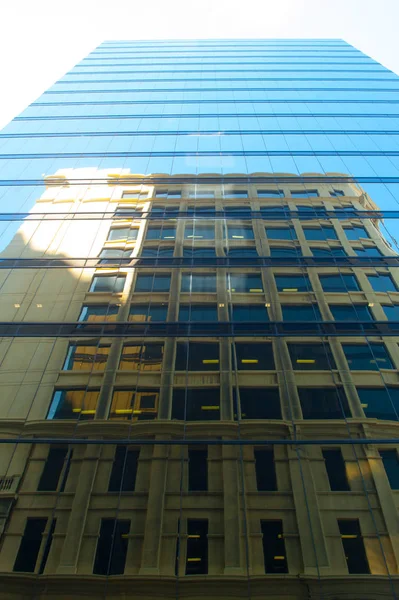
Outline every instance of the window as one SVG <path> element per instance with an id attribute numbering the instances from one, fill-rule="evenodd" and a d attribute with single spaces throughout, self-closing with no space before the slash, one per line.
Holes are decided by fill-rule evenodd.
<path id="1" fill-rule="evenodd" d="M 290 211 L 287 205 L 281 204 L 282 205 L 272 206 L 267 205 L 265 206 L 260 206 L 261 217 L 265 220 L 271 219 L 276 220 L 284 220 L 290 218 Z"/>
<path id="2" fill-rule="evenodd" d="M 335 231 L 334 227 L 324 226 L 319 227 L 314 227 L 312 228 L 308 227 L 304 227 L 303 229 L 306 240 L 311 241 L 334 239 L 332 240 L 338 239 L 337 235 Z"/>
<path id="3" fill-rule="evenodd" d="M 189 388 L 185 389 L 181 388 L 174 389 L 173 394 L 172 419 L 192 421 L 197 421 L 220 420 L 220 392 L 219 388 L 203 388 Z"/>
<path id="4" fill-rule="evenodd" d="M 175 190 L 159 189 L 157 190 L 156 191 L 155 196 L 158 198 L 173 198 L 173 199 L 177 198 L 181 198 L 181 191 L 179 190 Z"/>
<path id="5" fill-rule="evenodd" d="M 188 447 L 188 491 L 208 491 L 208 453 L 207 448 L 193 447 Z"/>
<path id="6" fill-rule="evenodd" d="M 100 322 L 111 321 L 115 321 L 119 310 L 119 307 L 115 305 L 84 305 L 82 309 L 78 319 L 79 321 Z"/>
<path id="7" fill-rule="evenodd" d="M 232 305 L 232 320 L 237 323 L 244 322 L 268 322 L 268 313 L 266 307 L 262 304 L 244 304 L 242 305 Z"/>
<path id="8" fill-rule="evenodd" d="M 335 369 L 336 365 L 329 344 L 315 343 L 288 343 L 288 347 L 292 363 L 293 370 L 328 370 Z"/>
<path id="9" fill-rule="evenodd" d="M 122 198 L 125 199 L 138 199 L 142 200 L 147 198 L 148 196 L 148 192 L 146 191 L 132 191 L 130 192 L 125 192 L 122 194 Z"/>
<path id="10" fill-rule="evenodd" d="M 99 538 L 97 543 L 97 547 L 93 571 L 94 574 L 105 575 L 118 575 L 124 573 L 128 543 L 128 536 L 130 528 L 130 521 L 126 520 L 102 519 Z"/>
<path id="11" fill-rule="evenodd" d="M 265 198 L 280 197 L 284 197 L 284 192 L 281 190 L 258 190 L 256 195 L 260 198 Z"/>
<path id="12" fill-rule="evenodd" d="M 340 197 L 345 196 L 345 195 L 344 191 L 340 190 L 338 190 L 334 189 L 334 190 L 329 192 L 330 196 L 333 197 Z"/>
<path id="13" fill-rule="evenodd" d="M 309 279 L 307 275 L 275 275 L 276 284 L 278 291 L 283 292 L 301 292 L 312 291 L 312 288 Z"/>
<path id="14" fill-rule="evenodd" d="M 117 492 L 134 491 L 135 487 L 137 472 L 138 462 L 140 451 L 137 449 L 132 449 L 125 446 L 117 446 L 115 452 L 108 488 L 108 492 Z"/>
<path id="15" fill-rule="evenodd" d="M 133 205 L 127 206 L 122 205 L 117 207 L 114 213 L 114 217 L 126 219 L 127 218 L 141 218 L 142 214 L 142 209 L 139 207 L 132 204 Z"/>
<path id="16" fill-rule="evenodd" d="M 380 369 L 393 369 L 394 367 L 384 344 L 374 343 L 369 343 L 368 345 L 350 344 L 343 344 L 343 348 L 350 370 L 372 370 L 376 371 Z"/>
<path id="17" fill-rule="evenodd" d="M 214 197 L 214 191 L 210 190 L 198 190 L 196 191 L 190 191 L 189 194 L 189 198 L 200 199 L 213 199 Z"/>
<path id="18" fill-rule="evenodd" d="M 331 305 L 329 307 L 335 321 L 372 321 L 373 317 L 368 306 L 364 305 L 357 304 L 353 305 Z"/>
<path id="19" fill-rule="evenodd" d="M 146 258 L 168 258 L 173 257 L 174 251 L 174 246 L 157 246 L 155 247 L 144 247 L 141 252 L 141 257 Z"/>
<path id="20" fill-rule="evenodd" d="M 267 573 L 288 573 L 288 569 L 286 555 L 282 524 L 282 520 L 262 520 L 261 524 L 265 571 Z"/>
<path id="21" fill-rule="evenodd" d="M 157 204 L 153 204 L 151 208 L 151 215 L 161 218 L 160 219 L 165 217 L 167 219 L 178 216 L 179 210 L 179 206 L 172 206 Z"/>
<path id="22" fill-rule="evenodd" d="M 80 345 L 71 344 L 68 349 L 67 355 L 63 366 L 63 370 L 71 370 L 78 371 L 76 370 L 89 371 L 104 371 L 109 354 L 110 346 L 84 345 L 80 346 Z"/>
<path id="23" fill-rule="evenodd" d="M 385 388 L 356 388 L 360 399 L 361 405 L 367 418 L 374 418 L 384 420 L 399 421 L 399 388 L 387 387 Z"/>
<path id="24" fill-rule="evenodd" d="M 254 233 L 252 227 L 247 227 L 239 226 L 231 224 L 227 224 L 227 235 L 228 239 L 233 240 L 242 240 L 240 239 L 253 240 L 254 238 Z"/>
<path id="25" fill-rule="evenodd" d="M 347 564 L 348 572 L 352 574 L 367 574 L 370 572 L 363 541 L 361 534 L 359 523 L 357 519 L 351 520 L 344 519 L 338 520 L 338 524 L 345 556 Z"/>
<path id="26" fill-rule="evenodd" d="M 88 390 L 84 389 L 61 389 L 54 392 L 48 413 L 46 419 L 77 419 L 81 420 L 94 418 L 99 394 L 99 390 Z"/>
<path id="27" fill-rule="evenodd" d="M 270 250 L 270 256 L 273 258 L 277 257 L 278 258 L 290 258 L 292 257 L 297 258 L 302 256 L 302 253 L 301 248 L 297 247 L 293 248 L 277 247 L 271 247 Z"/>
<path id="28" fill-rule="evenodd" d="M 319 194 L 317 190 L 301 190 L 299 191 L 295 190 L 291 190 L 290 193 L 292 197 L 319 197 Z"/>
<path id="29" fill-rule="evenodd" d="M 330 485 L 331 491 L 350 491 L 346 471 L 345 463 L 343 459 L 341 449 L 324 449 L 322 452 Z"/>
<path id="30" fill-rule="evenodd" d="M 184 305 L 180 305 L 179 316 L 179 321 L 203 322 L 214 321 L 218 321 L 217 306 L 213 304 L 206 304 L 202 305 L 196 304 L 190 304 Z"/>
<path id="31" fill-rule="evenodd" d="M 152 322 L 161 322 L 166 321 L 167 315 L 168 306 L 166 303 L 160 304 L 154 304 L 132 304 L 130 308 L 129 315 L 129 321 L 138 322 L 143 322 L 147 321 Z"/>
<path id="32" fill-rule="evenodd" d="M 358 240 L 362 238 L 369 238 L 369 236 L 365 228 L 364 228 L 360 226 L 355 226 L 353 227 L 344 227 L 344 231 L 348 240 Z"/>
<path id="33" fill-rule="evenodd" d="M 57 520 L 56 519 L 52 519 L 50 528 L 46 536 L 43 554 L 40 564 L 38 572 L 39 574 L 43 574 L 44 572 L 47 561 L 51 548 Z"/>
<path id="34" fill-rule="evenodd" d="M 330 258 L 339 257 L 343 257 L 348 256 L 343 248 L 338 247 L 332 248 L 334 247 L 326 248 L 319 248 L 311 247 L 310 250 L 311 250 L 314 257 L 323 257 Z"/>
<path id="35" fill-rule="evenodd" d="M 387 275 L 383 275 L 369 275 L 368 278 L 370 284 L 374 291 L 381 292 L 398 292 L 397 288 L 391 276 Z"/>
<path id="36" fill-rule="evenodd" d="M 169 226 L 150 226 L 147 231 L 146 236 L 146 241 L 151 240 L 174 240 L 176 235 L 176 231 L 174 226 Z"/>
<path id="37" fill-rule="evenodd" d="M 208 574 L 208 520 L 203 519 L 199 520 L 193 519 L 187 519 L 187 543 L 186 566 L 185 575 L 191 575 Z"/>
<path id="38" fill-rule="evenodd" d="M 170 274 L 163 274 L 159 273 L 151 274 L 144 273 L 146 274 L 139 273 L 136 279 L 134 291 L 137 292 L 168 292 L 170 289 L 170 284 L 171 278 Z"/>
<path id="39" fill-rule="evenodd" d="M 248 194 L 247 190 L 224 190 L 224 198 L 228 199 L 243 198 L 247 198 Z"/>
<path id="40" fill-rule="evenodd" d="M 359 291 L 360 289 L 356 278 L 354 275 L 346 274 L 341 274 L 337 275 L 319 275 L 320 282 L 322 287 L 323 291 L 330 292 L 342 292 Z"/>
<path id="41" fill-rule="evenodd" d="M 299 218 L 308 220 L 311 219 L 324 219 L 328 218 L 325 207 L 322 205 L 296 205 L 296 209 L 299 214 Z"/>
<path id="42" fill-rule="evenodd" d="M 213 205 L 189 205 L 187 208 L 187 213 L 191 216 L 214 216 L 215 210 L 215 206 Z"/>
<path id="43" fill-rule="evenodd" d="M 99 258 L 101 259 L 99 262 L 100 265 L 123 265 L 131 263 L 131 256 L 132 250 L 126 250 L 110 248 L 108 249 L 103 249 L 100 253 Z"/>
<path id="44" fill-rule="evenodd" d="M 257 491 L 277 491 L 277 485 L 275 469 L 274 454 L 273 449 L 260 448 L 254 450 L 255 465 L 255 469 L 257 485 Z"/>
<path id="45" fill-rule="evenodd" d="M 284 321 L 299 321 L 303 322 L 314 321 L 321 321 L 322 319 L 320 312 L 316 304 L 311 304 L 309 305 L 282 305 L 282 312 Z"/>
<path id="46" fill-rule="evenodd" d="M 176 356 L 175 369 L 179 371 L 219 371 L 219 343 L 183 342 L 178 342 Z"/>
<path id="47" fill-rule="evenodd" d="M 390 484 L 391 490 L 399 490 L 399 463 L 397 451 L 395 449 L 391 450 L 380 450 L 379 452 L 382 459 L 383 465 Z"/>
<path id="48" fill-rule="evenodd" d="M 122 389 L 115 389 L 113 395 L 109 418 L 112 419 L 126 419 L 135 421 L 142 420 L 152 420 L 157 417 L 157 413 L 159 398 L 159 390 L 151 388 L 137 388 L 136 390 Z"/>
<path id="49" fill-rule="evenodd" d="M 265 387 L 263 388 L 251 387 L 245 388 L 240 386 L 239 391 L 239 397 L 241 412 L 238 416 L 237 393 L 235 388 L 233 390 L 234 416 L 235 420 L 239 419 L 281 419 L 281 410 L 279 392 L 278 388 Z"/>
<path id="50" fill-rule="evenodd" d="M 297 240 L 296 230 L 292 227 L 274 227 L 270 228 L 268 227 L 264 229 L 269 240 Z"/>
<path id="51" fill-rule="evenodd" d="M 187 246 L 183 248 L 183 258 L 212 258 L 216 256 L 216 252 L 215 247 L 202 247 L 204 246 L 196 247 L 187 247 Z"/>
<path id="52" fill-rule="evenodd" d="M 194 273 L 182 273 L 181 290 L 182 292 L 205 293 L 216 293 L 216 274 Z"/>
<path id="53" fill-rule="evenodd" d="M 40 491 L 56 491 L 57 489 L 61 474 L 64 468 L 66 458 L 68 453 L 68 449 L 66 446 L 62 447 L 50 447 L 46 461 L 40 478 L 37 490 Z"/>
<path id="54" fill-rule="evenodd" d="M 119 367 L 120 370 L 135 371 L 160 371 L 162 366 L 164 347 L 162 343 L 147 343 L 143 344 L 137 343 L 129 343 L 123 345 Z"/>
<path id="55" fill-rule="evenodd" d="M 399 321 L 399 305 L 393 305 L 389 306 L 387 305 L 383 305 L 383 309 L 388 320 L 391 321 Z"/>
<path id="56" fill-rule="evenodd" d="M 275 366 L 272 343 L 255 343 L 235 342 L 235 352 L 238 370 L 274 370 Z M 235 365 L 234 356 L 233 358 L 233 370 Z"/>
<path id="57" fill-rule="evenodd" d="M 107 239 L 107 241 L 117 241 L 121 240 L 129 242 L 136 240 L 138 236 L 139 231 L 138 227 L 134 228 L 126 227 L 115 227 L 110 229 Z"/>
<path id="58" fill-rule="evenodd" d="M 215 238 L 215 234 L 214 223 L 210 224 L 202 224 L 186 225 L 185 230 L 185 239 L 201 240 L 206 239 L 210 240 Z"/>
<path id="59" fill-rule="evenodd" d="M 379 249 L 372 247 L 367 247 L 369 248 L 357 249 L 356 247 L 355 251 L 358 257 L 377 257 L 382 256 L 382 254 Z"/>
<path id="60" fill-rule="evenodd" d="M 309 387 L 307 388 L 298 388 L 298 392 L 302 409 L 303 419 L 341 419 L 351 417 L 346 397 L 342 388 L 317 388 Z"/>
<path id="61" fill-rule="evenodd" d="M 99 292 L 118 293 L 123 292 L 125 281 L 125 276 L 117 275 L 112 276 L 94 276 L 91 284 L 89 290 L 91 292 Z"/>
<path id="62" fill-rule="evenodd" d="M 242 293 L 244 292 L 255 293 L 259 293 L 263 292 L 263 285 L 262 278 L 260 274 L 240 274 L 232 273 L 227 275 L 227 290 L 230 292 Z"/>
<path id="63" fill-rule="evenodd" d="M 36 565 L 41 546 L 43 534 L 47 523 L 47 518 L 27 518 L 23 536 L 21 540 L 19 548 L 13 569 L 14 572 L 35 572 Z"/>
<path id="64" fill-rule="evenodd" d="M 226 218 L 232 219 L 236 218 L 245 217 L 251 217 L 251 209 L 249 205 L 244 205 L 246 206 L 225 206 L 224 209 L 223 209 L 226 215 Z"/>

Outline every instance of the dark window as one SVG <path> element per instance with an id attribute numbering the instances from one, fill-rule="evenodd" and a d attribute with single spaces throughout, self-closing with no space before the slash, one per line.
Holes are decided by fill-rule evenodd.
<path id="1" fill-rule="evenodd" d="M 109 417 L 111 419 L 134 420 L 132 421 L 147 420 L 152 420 L 157 417 L 157 413 L 159 398 L 159 389 L 149 388 L 138 388 L 134 390 L 130 389 L 114 389 Z"/>
<path id="2" fill-rule="evenodd" d="M 230 224 L 227 226 L 228 234 L 228 239 L 235 240 L 246 239 L 246 240 L 250 239 L 250 240 L 254 239 L 254 233 L 252 227 L 246 227 Z"/>
<path id="3" fill-rule="evenodd" d="M 351 417 L 346 397 L 342 388 L 317 388 L 309 387 L 307 388 L 299 388 L 298 391 L 304 419 L 341 419 Z"/>
<path id="4" fill-rule="evenodd" d="M 386 305 L 383 305 L 383 309 L 389 321 L 399 321 L 399 305 L 394 305 L 390 306 Z"/>
<path id="5" fill-rule="evenodd" d="M 152 247 L 148 246 L 142 249 L 141 253 L 141 257 L 146 258 L 168 258 L 173 257 L 174 251 L 174 246 L 156 246 Z M 153 261 L 147 261 L 146 265 L 147 263 Z"/>
<path id="6" fill-rule="evenodd" d="M 219 388 L 188 388 L 186 389 L 174 389 L 173 394 L 172 419 L 192 421 L 220 420 L 220 393 Z"/>
<path id="7" fill-rule="evenodd" d="M 94 276 L 89 289 L 90 292 L 102 292 L 117 293 L 122 292 L 124 287 L 125 281 L 125 276 L 116 275 L 114 276 Z"/>
<path id="8" fill-rule="evenodd" d="M 288 347 L 292 363 L 293 370 L 328 370 L 335 369 L 336 367 L 335 361 L 328 343 L 323 344 L 319 343 L 288 343 Z"/>
<path id="9" fill-rule="evenodd" d="M 343 257 L 347 256 L 347 255 L 344 249 L 339 247 L 333 248 L 321 248 L 311 247 L 310 250 L 311 250 L 314 257 L 326 257 L 330 258 L 337 257 Z"/>
<path id="10" fill-rule="evenodd" d="M 158 199 L 160 197 L 165 198 L 181 198 L 181 191 L 173 190 L 162 189 L 158 189 L 155 194 Z"/>
<path id="11" fill-rule="evenodd" d="M 290 192 L 292 197 L 319 197 L 319 194 L 317 190 L 305 190 L 295 191 L 291 190 Z"/>
<path id="12" fill-rule="evenodd" d="M 272 343 L 255 343 L 235 342 L 235 350 L 238 370 L 274 370 L 275 366 Z M 233 365 L 236 363 L 233 359 Z"/>
<path id="13" fill-rule="evenodd" d="M 288 573 L 288 569 L 283 532 L 282 521 L 278 520 L 262 520 L 261 524 L 265 571 L 267 573 Z"/>
<path id="14" fill-rule="evenodd" d="M 338 239 L 337 235 L 333 227 L 326 226 L 317 227 L 311 228 L 309 227 L 303 228 L 305 239 L 310 241 L 314 241 L 332 239 Z"/>
<path id="15" fill-rule="evenodd" d="M 191 216 L 197 216 L 201 217 L 206 216 L 210 216 L 214 217 L 215 209 L 214 204 L 213 206 L 209 205 L 189 205 L 187 208 L 187 213 Z"/>
<path id="16" fill-rule="evenodd" d="M 397 288 L 392 278 L 388 275 L 368 275 L 368 279 L 374 291 L 385 292 L 398 292 Z"/>
<path id="17" fill-rule="evenodd" d="M 370 572 L 363 541 L 361 534 L 359 523 L 357 519 L 352 520 L 348 520 L 338 520 L 338 524 L 341 536 L 342 543 L 349 573 L 358 574 L 367 574 Z"/>
<path id="18" fill-rule="evenodd" d="M 216 252 L 215 247 L 183 247 L 183 258 L 212 258 L 216 256 Z"/>
<path id="19" fill-rule="evenodd" d="M 216 274 L 192 273 L 183 273 L 182 277 L 181 288 L 181 292 L 206 293 L 216 293 Z"/>
<path id="20" fill-rule="evenodd" d="M 382 256 L 382 254 L 379 249 L 371 247 L 367 248 L 359 249 L 356 248 L 355 251 L 358 257 L 377 257 Z"/>
<path id="21" fill-rule="evenodd" d="M 179 314 L 179 321 L 203 322 L 218 321 L 217 306 L 213 304 L 206 304 L 202 305 L 196 304 L 190 304 L 186 305 L 180 305 Z"/>
<path id="22" fill-rule="evenodd" d="M 153 204 L 151 208 L 151 215 L 161 218 L 160 219 L 164 218 L 169 219 L 178 216 L 179 212 L 179 206 L 172 206 L 157 204 Z"/>
<path id="23" fill-rule="evenodd" d="M 330 292 L 343 292 L 356 291 L 360 290 L 356 277 L 354 275 L 346 274 L 344 275 L 319 275 L 320 282 L 322 287 L 323 291 Z"/>
<path id="24" fill-rule="evenodd" d="M 71 370 L 78 371 L 76 370 L 91 371 L 103 371 L 105 368 L 109 353 L 110 346 L 99 346 L 91 344 L 85 345 L 79 345 L 71 344 L 68 349 L 67 355 L 63 366 L 63 370 Z"/>
<path id="25" fill-rule="evenodd" d="M 78 321 L 89 321 L 91 322 L 96 321 L 100 322 L 111 321 L 115 321 L 119 310 L 119 307 L 115 305 L 84 305 L 79 316 Z"/>
<path id="26" fill-rule="evenodd" d="M 352 370 L 369 370 L 390 369 L 394 368 L 389 355 L 385 347 L 385 345 L 377 343 L 369 343 L 368 345 L 350 344 L 343 344 L 343 349 L 350 368 Z"/>
<path id="27" fill-rule="evenodd" d="M 275 220 L 279 219 L 284 220 L 290 218 L 290 211 L 287 205 L 280 205 L 276 206 L 261 206 L 260 211 L 263 219 L 266 220 L 271 219 Z"/>
<path id="28" fill-rule="evenodd" d="M 261 198 L 278 197 L 284 197 L 284 192 L 281 190 L 258 190 L 257 192 L 257 196 Z"/>
<path id="29" fill-rule="evenodd" d="M 265 229 L 268 239 L 273 240 L 296 240 L 297 236 L 294 227 L 268 227 Z"/>
<path id="30" fill-rule="evenodd" d="M 386 388 L 356 388 L 366 417 L 387 420 L 399 421 L 399 388 L 388 387 Z"/>
<path id="31" fill-rule="evenodd" d="M 46 537 L 44 549 L 42 559 L 40 563 L 38 574 L 43 574 L 51 548 L 54 533 L 56 525 L 56 519 L 52 519 L 51 526 L 49 531 Z"/>
<path id="32" fill-rule="evenodd" d="M 99 394 L 99 390 L 89 390 L 85 389 L 68 389 L 56 390 L 53 395 L 49 410 L 46 419 L 77 419 L 81 420 L 94 418 Z"/>
<path id="33" fill-rule="evenodd" d="M 213 222 L 212 224 L 202 224 L 186 225 L 185 230 L 185 239 L 201 240 L 205 239 L 209 240 L 215 238 L 215 230 Z"/>
<path id="34" fill-rule="evenodd" d="M 223 193 L 224 198 L 230 199 L 239 198 L 247 198 L 248 194 L 247 190 L 224 190 L 224 195 Z"/>
<path id="35" fill-rule="evenodd" d="M 391 489 L 395 490 L 399 490 L 399 464 L 398 455 L 396 450 L 381 450 L 379 451 L 390 485 Z"/>
<path id="36" fill-rule="evenodd" d="M 183 342 L 178 342 L 177 347 L 175 369 L 181 371 L 219 371 L 219 343 Z"/>
<path id="37" fill-rule="evenodd" d="M 136 343 L 128 343 L 123 346 L 119 367 L 120 370 L 135 370 L 156 371 L 160 371 L 162 364 L 164 347 L 162 343 L 150 343 L 152 342 L 144 344 Z"/>
<path id="38" fill-rule="evenodd" d="M 28 518 L 26 522 L 24 533 L 20 543 L 18 552 L 13 569 L 14 572 L 34 572 L 42 541 L 42 537 L 47 523 L 47 518 Z"/>
<path id="39" fill-rule="evenodd" d="M 121 240 L 132 241 L 137 239 L 139 230 L 138 228 L 123 227 L 114 228 L 110 229 L 107 239 L 107 241 L 114 241 Z"/>
<path id="40" fill-rule="evenodd" d="M 115 492 L 134 491 L 135 487 L 138 463 L 139 455 L 139 450 L 135 449 L 131 449 L 125 446 L 117 446 L 116 449 L 109 482 L 108 491 Z"/>
<path id="41" fill-rule="evenodd" d="M 276 284 L 278 291 L 287 292 L 302 292 L 311 291 L 312 289 L 309 279 L 307 275 L 275 275 Z"/>
<path id="42" fill-rule="evenodd" d="M 340 197 L 345 196 L 345 195 L 344 191 L 340 190 L 335 190 L 334 188 L 334 190 L 329 192 L 330 196 L 333 197 Z"/>
<path id="43" fill-rule="evenodd" d="M 139 322 L 148 321 L 166 321 L 168 306 L 167 304 L 154 304 L 132 304 L 130 308 L 129 315 L 129 321 Z"/>
<path id="44" fill-rule="evenodd" d="M 176 236 L 176 231 L 174 226 L 150 226 L 147 231 L 146 236 L 146 241 L 151 240 L 174 240 Z"/>
<path id="45" fill-rule="evenodd" d="M 282 305 L 282 312 L 284 321 L 321 321 L 322 319 L 318 306 L 315 304 L 308 305 Z"/>
<path id="46" fill-rule="evenodd" d="M 186 567 L 186 575 L 208 574 L 208 520 L 203 520 L 187 519 L 187 544 Z"/>
<path id="47" fill-rule="evenodd" d="M 357 240 L 363 238 L 369 238 L 369 236 L 365 228 L 358 226 L 357 226 L 349 228 L 345 227 L 344 231 L 349 241 L 350 240 Z"/>
<path id="48" fill-rule="evenodd" d="M 357 304 L 355 305 L 330 305 L 330 309 L 334 319 L 337 321 L 372 321 L 373 317 L 370 311 L 368 306 L 364 305 Z"/>
<path id="49" fill-rule="evenodd" d="M 343 459 L 341 449 L 326 449 L 322 451 L 330 486 L 331 491 L 350 491 L 350 489 L 347 478 L 345 463 Z"/>
<path id="50" fill-rule="evenodd" d="M 116 575 L 124 573 L 128 543 L 128 536 L 130 528 L 130 521 L 126 520 L 102 519 L 101 524 L 100 535 L 97 543 L 97 547 L 93 571 L 94 574 L 105 575 Z"/>
<path id="51" fill-rule="evenodd" d="M 232 274 L 227 275 L 227 285 L 228 291 L 233 292 L 243 292 L 258 293 L 263 292 L 263 284 L 261 275 L 255 274 Z"/>
<path id="52" fill-rule="evenodd" d="M 266 322 L 269 320 L 267 310 L 265 306 L 261 304 L 250 305 L 249 303 L 244 305 L 232 305 L 232 320 L 237 323 L 242 322 Z"/>
<path id="53" fill-rule="evenodd" d="M 64 467 L 65 461 L 68 451 L 68 447 L 50 447 L 48 454 L 38 485 L 38 491 L 56 491 L 62 471 Z"/>
<path id="54" fill-rule="evenodd" d="M 132 250 L 127 250 L 115 249 L 111 248 L 109 249 L 103 249 L 100 253 L 99 258 L 101 259 L 98 264 L 105 265 L 110 265 L 129 264 L 131 260 L 130 255 L 131 257 Z"/>
<path id="55" fill-rule="evenodd" d="M 189 447 L 188 452 L 188 487 L 189 491 L 208 491 L 208 450 L 196 447 Z"/>
<path id="56" fill-rule="evenodd" d="M 239 387 L 239 395 L 241 411 L 240 418 L 243 419 L 281 419 L 281 410 L 279 393 L 279 389 L 267 387 L 262 388 L 250 387 L 249 388 Z M 233 388 L 234 418 L 238 419 L 237 400 L 237 391 Z"/>
<path id="57" fill-rule="evenodd" d="M 225 248 L 224 251 L 227 257 L 232 258 L 241 258 L 254 257 L 258 257 L 259 255 L 255 247 L 244 247 L 242 246 L 240 247 Z"/>
<path id="58" fill-rule="evenodd" d="M 301 248 L 297 247 L 290 248 L 280 247 L 271 247 L 270 250 L 270 256 L 273 258 L 290 258 L 292 257 L 297 258 L 302 256 L 302 253 Z"/>
<path id="59" fill-rule="evenodd" d="M 275 470 L 274 453 L 273 449 L 260 448 L 262 449 L 254 449 L 255 467 L 257 486 L 257 491 L 277 491 L 277 483 Z"/>
<path id="60" fill-rule="evenodd" d="M 139 273 L 136 279 L 135 286 L 135 292 L 165 292 L 169 291 L 170 287 L 170 282 L 171 278 L 170 274 L 162 274 L 158 273 L 154 274 L 143 274 Z"/>
<path id="61" fill-rule="evenodd" d="M 250 206 L 245 205 L 247 206 L 225 206 L 224 209 L 223 209 L 226 215 L 226 218 L 232 219 L 236 218 L 245 217 L 251 217 L 251 210 Z"/>

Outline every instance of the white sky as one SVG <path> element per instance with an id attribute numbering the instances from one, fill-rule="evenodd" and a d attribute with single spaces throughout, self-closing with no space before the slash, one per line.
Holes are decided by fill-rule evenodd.
<path id="1" fill-rule="evenodd" d="M 90 0 L 3 0 L 1 9 L 0 62 L 1 87 L 0 100 L 0 129 L 5 125 L 103 40 L 121 39 L 280 38 L 342 38 L 395 72 L 399 74 L 399 0 L 196 0 Z"/>

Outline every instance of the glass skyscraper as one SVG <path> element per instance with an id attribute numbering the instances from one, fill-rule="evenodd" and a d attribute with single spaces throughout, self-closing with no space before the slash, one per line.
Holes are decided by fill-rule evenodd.
<path id="1" fill-rule="evenodd" d="M 0 583 L 0 600 L 94 598 L 133 600 L 162 598 L 196 600 L 203 598 L 378 600 L 399 598 L 399 472 L 398 449 L 399 377 L 399 262 L 396 226 L 399 215 L 399 80 L 396 75 L 342 40 L 293 40 L 105 41 L 6 127 L 0 134 Z"/>

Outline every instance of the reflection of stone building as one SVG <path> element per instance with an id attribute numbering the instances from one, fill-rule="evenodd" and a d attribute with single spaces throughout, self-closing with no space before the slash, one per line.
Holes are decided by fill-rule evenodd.
<path id="1" fill-rule="evenodd" d="M 397 419 L 399 408 L 399 352 L 392 321 L 399 321 L 399 277 L 396 257 L 378 231 L 378 220 L 363 218 L 362 212 L 377 210 L 373 202 L 354 183 L 328 183 L 333 176 L 307 175 L 310 184 L 291 176 L 255 175 L 199 178 L 139 177 L 123 173 L 76 170 L 46 178 L 47 190 L 1 257 L 15 267 L 0 271 L 2 319 L 11 323 L 0 343 L 1 427 L 2 437 L 60 439 L 60 444 L 10 444 L 1 450 L 0 506 L 3 512 L 0 598 L 105 597 L 113 598 L 176 597 L 176 572 L 180 594 L 186 598 L 246 597 L 249 580 L 253 598 L 317 598 L 322 590 L 327 598 L 389 598 L 396 584 L 399 555 L 397 513 L 398 500 Z M 293 444 L 262 445 L 261 441 L 284 440 Z M 47 322 L 38 329 L 19 322 Z M 370 444 L 347 444 L 356 439 L 370 439 Z M 42 268 L 27 270 L 25 259 Z M 389 444 L 372 444 L 375 439 L 393 441 Z M 130 440 L 116 447 L 115 440 Z"/>

